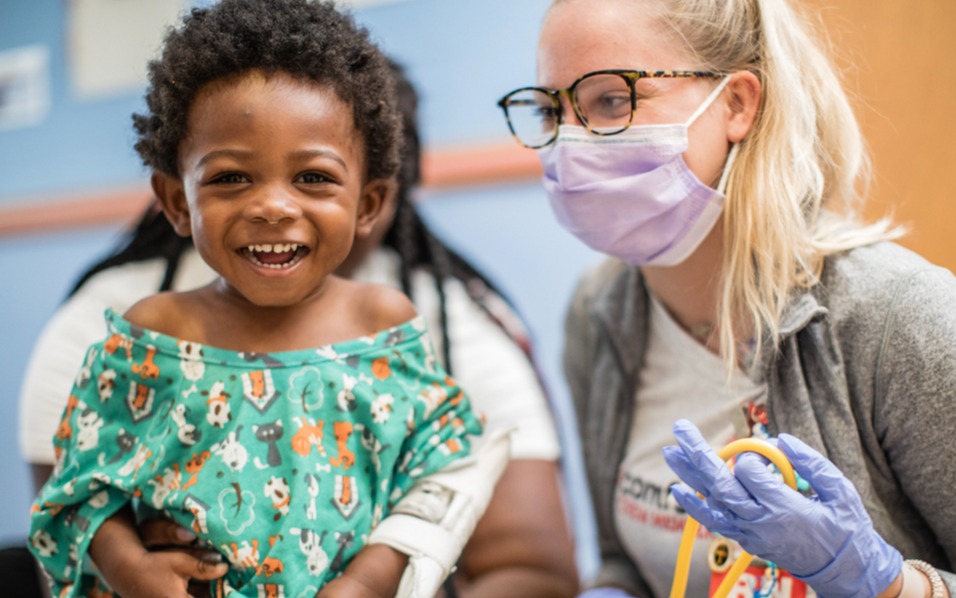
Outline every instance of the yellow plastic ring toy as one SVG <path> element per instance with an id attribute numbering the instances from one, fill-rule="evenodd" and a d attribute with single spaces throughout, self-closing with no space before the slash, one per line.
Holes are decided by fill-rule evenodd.
<path id="1" fill-rule="evenodd" d="M 797 488 L 796 476 L 792 466 L 782 451 L 767 441 L 753 438 L 744 438 L 731 442 L 717 453 L 720 458 L 726 462 L 736 455 L 745 452 L 752 452 L 762 455 L 775 465 L 782 475 L 785 483 L 793 489 Z M 688 579 L 692 550 L 700 525 L 696 520 L 688 516 L 681 539 L 670 598 L 684 598 Z M 714 593 L 713 598 L 726 598 L 737 580 L 753 560 L 753 555 L 743 551 Z"/>

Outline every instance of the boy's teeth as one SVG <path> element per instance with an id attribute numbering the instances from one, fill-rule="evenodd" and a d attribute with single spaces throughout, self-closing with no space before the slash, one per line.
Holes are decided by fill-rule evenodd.
<path id="1" fill-rule="evenodd" d="M 257 244 L 248 246 L 247 249 L 250 251 L 265 253 L 280 253 L 293 251 L 297 251 L 300 245 L 296 243 L 276 244 Z"/>
<path id="2" fill-rule="evenodd" d="M 298 251 L 304 247 L 297 243 L 276 243 L 272 244 L 254 244 L 248 245 L 245 249 L 250 259 L 261 267 L 273 269 L 282 269 L 290 267 L 298 263 L 302 259 Z M 268 254 L 276 254 L 275 258 L 265 256 Z M 281 263 L 273 261 L 277 259 L 282 259 Z"/>

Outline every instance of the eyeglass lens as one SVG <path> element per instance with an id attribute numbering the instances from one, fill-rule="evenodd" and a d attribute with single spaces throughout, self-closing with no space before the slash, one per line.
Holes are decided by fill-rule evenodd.
<path id="1" fill-rule="evenodd" d="M 509 123 L 513 133 L 520 142 L 529 147 L 539 147 L 547 144 L 553 138 L 558 122 L 558 108 L 552 96 L 540 90 L 526 89 L 514 93 L 508 99 L 506 104 Z"/>
<path id="2" fill-rule="evenodd" d="M 606 134 L 613 134 L 624 130 L 629 126 L 632 116 L 631 88 L 621 75 L 601 73 L 588 76 L 580 80 L 573 90 L 573 100 L 585 127 Z M 507 101 L 507 111 L 512 131 L 522 144 L 531 147 L 540 147 L 550 142 L 554 136 L 558 121 L 558 107 L 556 99 L 544 91 L 535 89 L 524 89 L 510 96 Z"/>
<path id="3" fill-rule="evenodd" d="M 619 132 L 629 126 L 632 115 L 632 106 L 631 91 L 627 82 L 622 76 L 614 74 L 594 74 L 580 80 L 574 91 L 574 101 L 586 126 L 590 129 L 600 131 L 606 134 Z"/>

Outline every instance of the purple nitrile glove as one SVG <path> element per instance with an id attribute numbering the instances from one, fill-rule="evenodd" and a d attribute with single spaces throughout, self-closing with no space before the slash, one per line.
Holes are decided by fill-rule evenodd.
<path id="1" fill-rule="evenodd" d="M 636 598 L 624 590 L 617 588 L 601 587 L 587 590 L 581 594 L 578 595 L 578 598 Z"/>
<path id="2" fill-rule="evenodd" d="M 764 458 L 751 452 L 738 455 L 733 473 L 709 446 L 695 426 L 686 420 L 678 420 L 672 427 L 679 446 L 664 447 L 663 454 L 669 466 L 692 490 L 682 485 L 672 486 L 672 495 L 685 511 L 710 531 L 735 540 L 748 552 L 777 564 L 827 598 L 873 597 L 885 590 L 901 572 L 902 558 L 899 552 L 885 542 L 875 530 L 854 486 L 828 459 L 795 437 L 785 434 L 779 436 L 776 443 L 799 475 L 809 482 L 816 494 L 806 497 L 787 486 L 777 475 L 770 471 Z M 693 490 L 704 496 L 702 501 Z"/>

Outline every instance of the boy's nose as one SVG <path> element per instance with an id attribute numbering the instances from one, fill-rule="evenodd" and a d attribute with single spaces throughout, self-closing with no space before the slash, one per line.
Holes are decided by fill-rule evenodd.
<path id="1" fill-rule="evenodd" d="M 265 189 L 250 203 L 246 212 L 247 217 L 253 221 L 271 224 L 277 224 L 299 218 L 302 212 L 297 202 L 284 191 L 271 188 Z"/>

